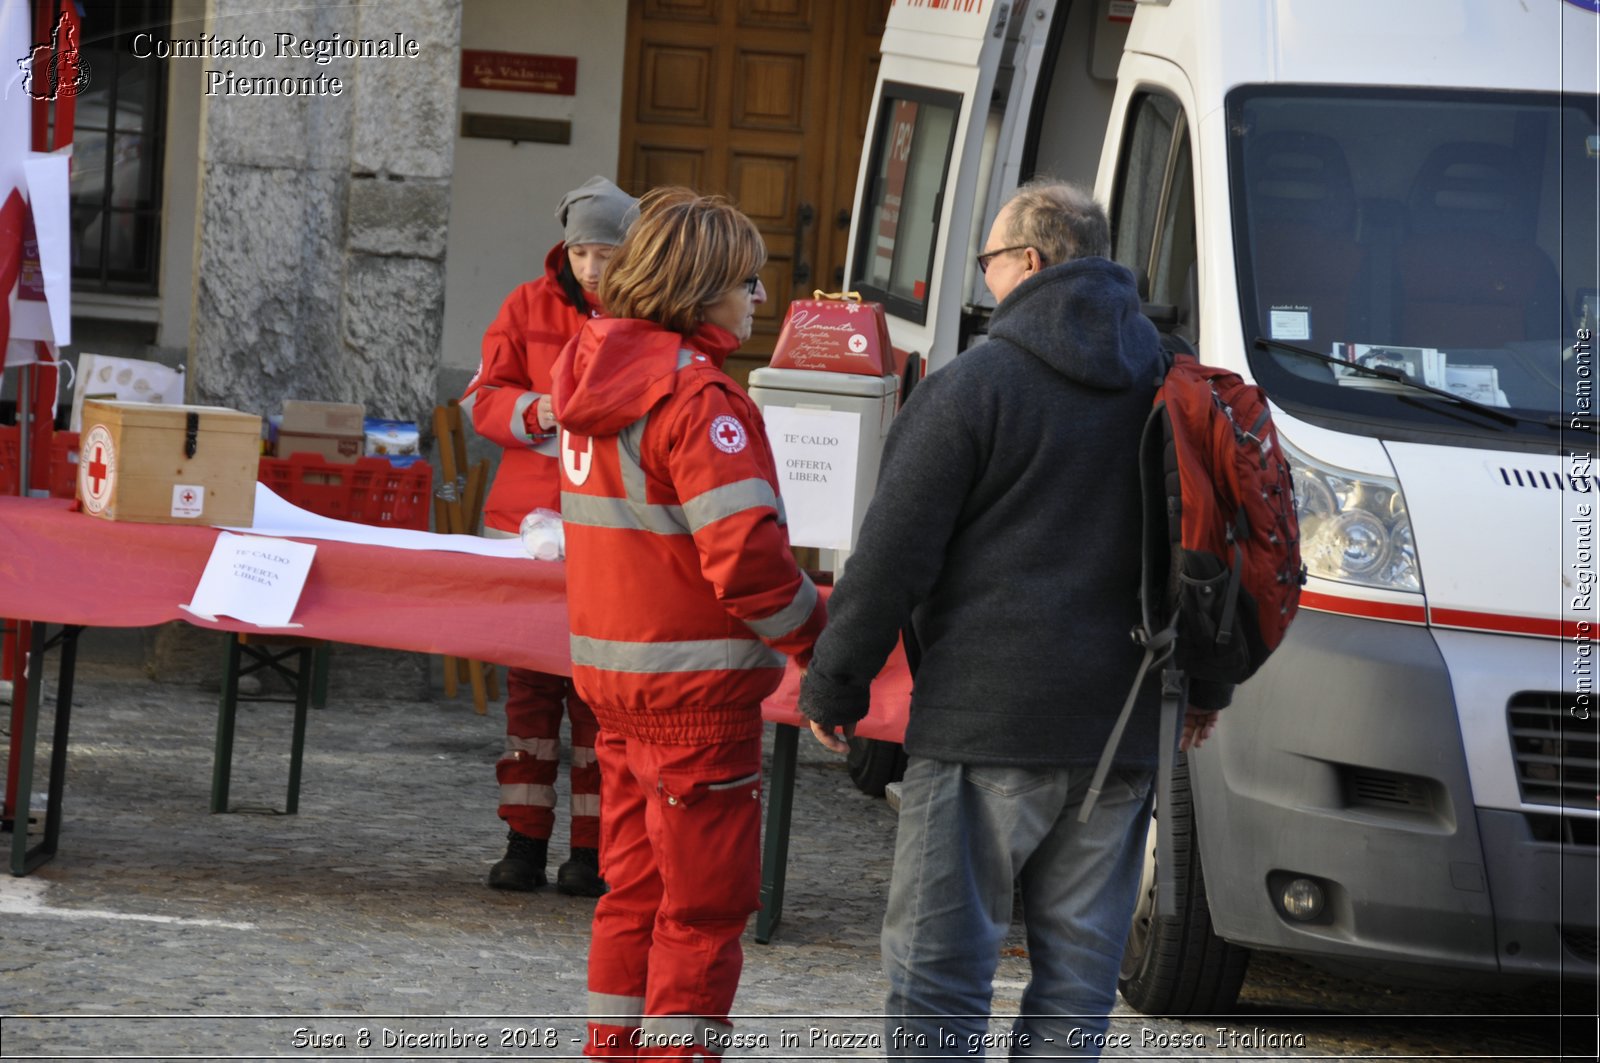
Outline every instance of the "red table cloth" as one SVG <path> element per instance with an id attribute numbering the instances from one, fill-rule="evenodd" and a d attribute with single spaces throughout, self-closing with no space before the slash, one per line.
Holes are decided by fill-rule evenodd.
<path id="1" fill-rule="evenodd" d="M 305 637 L 487 661 L 555 674 L 570 674 L 564 566 L 558 563 L 306 539 L 318 548 L 293 619 L 302 627 L 285 632 Z M 207 629 L 255 632 L 255 626 L 225 617 L 210 623 L 179 607 L 191 599 L 218 535 L 216 528 L 104 521 L 72 510 L 69 500 L 0 497 L 0 617 L 86 626 L 139 627 L 179 620 Z M 872 711 L 856 730 L 861 737 L 899 741 L 904 731 L 912 684 L 899 647 L 873 685 Z M 800 676 L 792 661 L 779 688 L 763 706 L 765 719 L 805 727 L 795 708 Z"/>

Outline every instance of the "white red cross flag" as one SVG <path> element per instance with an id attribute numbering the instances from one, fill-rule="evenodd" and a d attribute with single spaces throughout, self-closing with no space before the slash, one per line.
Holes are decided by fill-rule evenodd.
<path id="1" fill-rule="evenodd" d="M 69 148 L 74 95 L 81 87 L 76 13 L 71 3 L 62 4 L 60 17 L 52 23 L 48 17 L 54 5 L 45 3 L 39 25 L 29 31 L 27 0 L 0 0 L 0 290 L 6 294 L 0 313 L 0 333 L 6 337 L 5 366 L 53 361 L 53 348 L 70 344 L 70 285 Z M 56 112 L 56 152 L 45 154 L 43 139 L 52 105 Z M 42 26 L 52 26 L 47 42 L 32 40 Z"/>
<path id="2" fill-rule="evenodd" d="M 42 453 L 54 424 L 58 386 L 57 348 L 71 343 L 70 292 L 70 153 L 76 97 L 89 75 L 78 58 L 79 23 L 72 0 L 40 2 L 37 23 L 29 30 L 29 0 L 0 0 L 0 369 L 33 365 L 31 386 L 23 392 L 34 398 L 18 420 L 30 427 L 31 452 Z M 53 123 L 55 144 L 45 143 Z M 40 486 L 32 470 L 28 479 Z"/>
<path id="3" fill-rule="evenodd" d="M 24 164 L 30 149 L 31 119 L 31 101 L 22 87 L 24 75 L 18 61 L 31 55 L 27 5 L 25 0 L 0 0 L 0 64 L 0 133 L 0 290 L 5 296 L 0 302 L 0 338 L 10 341 L 13 308 L 17 300 L 23 241 L 28 219 Z M 9 343 L 0 351 L 0 366 L 9 365 Z"/>

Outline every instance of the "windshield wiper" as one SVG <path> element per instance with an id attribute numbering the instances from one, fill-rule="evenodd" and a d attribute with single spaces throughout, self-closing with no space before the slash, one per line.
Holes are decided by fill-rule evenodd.
<path id="1" fill-rule="evenodd" d="M 1418 381 L 1395 369 L 1350 362 L 1293 344 L 1257 336 L 1253 342 L 1258 349 L 1283 351 L 1319 361 L 1357 373 L 1397 383 L 1420 392 L 1439 397 L 1509 427 L 1522 423 L 1550 423 L 1542 419 L 1527 418 L 1464 397 L 1449 391 Z"/>

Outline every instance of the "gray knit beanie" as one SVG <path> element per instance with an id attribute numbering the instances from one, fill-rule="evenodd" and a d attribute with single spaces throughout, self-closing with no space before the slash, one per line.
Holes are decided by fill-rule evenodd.
<path id="1" fill-rule="evenodd" d="M 555 215 L 564 228 L 564 240 L 567 245 L 586 244 L 620 245 L 637 213 L 637 201 L 608 179 L 595 176 L 562 198 Z"/>

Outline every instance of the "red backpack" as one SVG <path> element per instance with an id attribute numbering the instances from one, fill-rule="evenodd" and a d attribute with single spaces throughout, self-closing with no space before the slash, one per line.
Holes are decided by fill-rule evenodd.
<path id="1" fill-rule="evenodd" d="M 1139 456 L 1144 509 L 1141 593 L 1142 623 L 1132 636 L 1145 650 L 1144 659 L 1099 763 L 1079 818 L 1088 820 L 1143 682 L 1153 668 L 1164 665 L 1159 803 L 1170 802 L 1171 765 L 1185 677 L 1232 685 L 1249 679 L 1279 644 L 1296 612 L 1304 579 L 1292 478 L 1263 391 L 1232 372 L 1200 363 L 1191 352 L 1174 353 L 1142 433 Z M 1171 891 L 1159 890 L 1157 900 L 1170 904 Z"/>
<path id="2" fill-rule="evenodd" d="M 1178 352 L 1159 387 L 1140 447 L 1145 501 L 1145 566 L 1141 595 L 1145 630 L 1155 636 L 1168 627 L 1177 634 L 1172 663 L 1192 678 L 1237 684 L 1250 677 L 1279 645 L 1296 612 L 1304 578 L 1291 474 L 1263 391 L 1229 371 L 1201 364 L 1192 354 Z"/>

